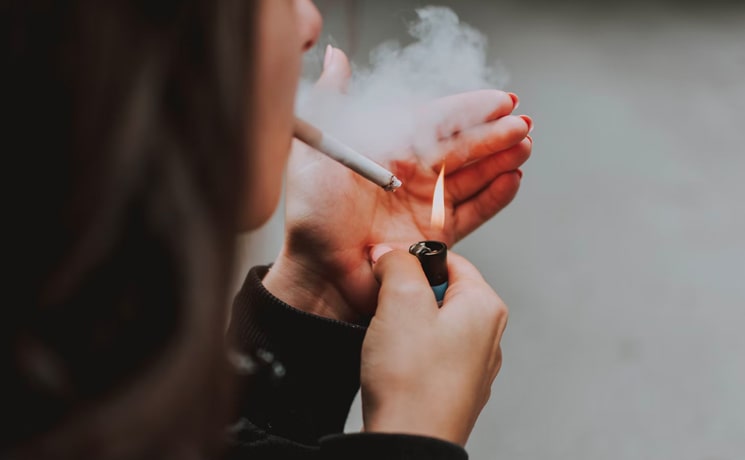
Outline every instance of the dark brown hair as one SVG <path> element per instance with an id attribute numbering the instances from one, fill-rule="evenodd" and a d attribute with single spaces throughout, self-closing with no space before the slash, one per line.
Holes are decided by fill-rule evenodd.
<path id="1" fill-rule="evenodd" d="M 2 3 L 3 39 L 2 109 L 5 122 L 4 181 L 5 263 L 11 270 L 0 321 L 2 381 L 0 385 L 0 456 L 11 454 L 23 458 L 193 458 L 215 453 L 226 414 L 227 370 L 224 354 L 224 322 L 240 193 L 247 134 L 256 12 L 255 3 L 247 0 L 21 0 Z"/>

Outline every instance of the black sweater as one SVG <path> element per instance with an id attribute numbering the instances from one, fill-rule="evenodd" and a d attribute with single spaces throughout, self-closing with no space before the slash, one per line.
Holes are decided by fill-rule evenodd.
<path id="1" fill-rule="evenodd" d="M 421 436 L 372 433 L 342 434 L 350 406 L 359 387 L 361 349 L 366 327 L 323 318 L 300 311 L 282 302 L 266 290 L 261 282 L 269 267 L 255 267 L 249 273 L 234 302 L 230 336 L 239 352 L 256 356 L 264 364 L 245 386 L 239 422 L 231 428 L 231 447 L 227 457 L 231 459 L 362 459 L 406 459 L 465 460 L 468 454 L 459 446 L 442 440 Z"/>

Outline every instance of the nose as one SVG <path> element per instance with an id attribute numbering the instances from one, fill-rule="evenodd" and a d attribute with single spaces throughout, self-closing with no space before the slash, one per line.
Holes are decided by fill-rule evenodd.
<path id="1" fill-rule="evenodd" d="M 312 48 L 319 38 L 322 28 L 322 18 L 320 13 L 311 0 L 296 0 L 296 9 L 298 17 L 299 37 L 300 37 L 302 50 L 304 52 Z"/>

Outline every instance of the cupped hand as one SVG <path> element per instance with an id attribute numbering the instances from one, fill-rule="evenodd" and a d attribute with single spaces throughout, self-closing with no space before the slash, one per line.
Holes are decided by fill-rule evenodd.
<path id="1" fill-rule="evenodd" d="M 439 139 L 425 155 L 419 155 L 412 146 L 402 148 L 386 166 L 403 181 L 403 187 L 392 193 L 387 192 L 339 164 L 295 140 L 288 166 L 286 202 L 285 241 L 280 255 L 264 281 L 267 288 L 285 302 L 312 313 L 337 319 L 355 321 L 374 314 L 378 288 L 368 260 L 369 246 L 383 242 L 404 248 L 422 239 L 437 239 L 452 245 L 481 225 L 507 205 L 517 193 L 522 175 L 518 168 L 529 158 L 533 142 L 528 135 L 532 128 L 530 117 L 511 115 L 517 103 L 516 96 L 497 90 L 483 90 L 454 95 L 437 100 L 421 110 L 438 122 Z M 341 50 L 333 50 L 318 84 L 326 88 L 344 88 L 350 75 L 349 63 Z M 441 230 L 429 228 L 435 179 L 444 163 L 445 167 L 445 227 Z"/>
<path id="2" fill-rule="evenodd" d="M 471 264 L 451 251 L 448 258 L 450 284 L 441 310 L 437 305 L 417 259 L 406 252 L 398 250 L 383 254 L 374 267 L 374 273 L 380 284 L 379 301 L 376 313 L 370 324 L 363 344 L 361 362 L 361 388 L 364 430 L 374 432 L 403 433 L 430 436 L 464 445 L 479 414 L 489 398 L 491 385 L 501 367 L 502 357 L 500 343 L 508 318 L 507 307 Z"/>

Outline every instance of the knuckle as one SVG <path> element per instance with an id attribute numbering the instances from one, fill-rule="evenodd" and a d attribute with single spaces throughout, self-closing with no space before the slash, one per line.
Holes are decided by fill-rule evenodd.
<path id="1" fill-rule="evenodd" d="M 484 312 L 487 319 L 492 323 L 501 323 L 507 320 L 509 313 L 507 305 L 492 291 L 486 296 Z"/>
<path id="2" fill-rule="evenodd" d="M 496 130 L 488 134 L 490 136 L 483 141 L 483 150 L 490 152 L 498 152 L 510 146 L 507 137 L 508 133 L 503 130 Z"/>
<path id="3" fill-rule="evenodd" d="M 488 220 L 496 214 L 499 210 L 499 201 L 502 197 L 497 194 L 496 196 L 487 191 L 484 200 L 474 202 L 474 212 L 479 219 L 484 221 Z"/>
<path id="4" fill-rule="evenodd" d="M 509 310 L 506 304 L 500 301 L 496 306 L 495 311 L 495 318 L 496 322 L 500 324 L 504 324 L 508 321 L 509 315 Z"/>
<path id="5" fill-rule="evenodd" d="M 501 346 L 498 346 L 498 351 L 497 351 L 494 363 L 494 375 L 496 379 L 496 377 L 501 369 L 503 362 L 503 356 Z"/>
<path id="6" fill-rule="evenodd" d="M 509 316 L 509 308 L 501 299 L 497 298 L 497 303 L 496 308 L 500 317 L 506 320 Z"/>
<path id="7" fill-rule="evenodd" d="M 481 403 L 482 408 L 483 407 L 487 404 L 491 397 L 492 391 L 491 387 L 488 387 L 484 393 Z"/>
<path id="8" fill-rule="evenodd" d="M 422 296 L 429 295 L 429 287 L 413 280 L 398 280 L 393 288 L 393 290 L 397 296 L 404 298 L 422 298 Z"/>

